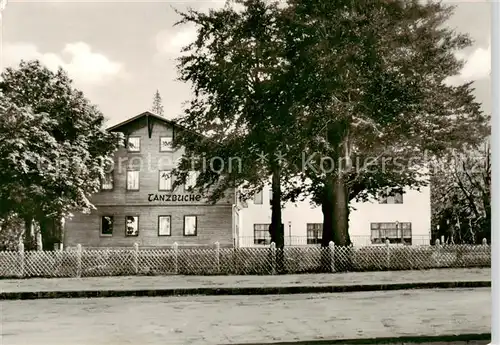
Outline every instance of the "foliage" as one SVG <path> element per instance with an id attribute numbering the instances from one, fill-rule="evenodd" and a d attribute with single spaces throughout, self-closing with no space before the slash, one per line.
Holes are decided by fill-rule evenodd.
<path id="1" fill-rule="evenodd" d="M 9 250 L 17 250 L 19 246 L 21 238 L 23 233 L 24 221 L 16 215 L 11 213 L 12 214 L 6 215 L 0 219 L 0 251 Z"/>
<path id="2" fill-rule="evenodd" d="M 294 122 L 289 109 L 291 104 L 287 94 L 282 92 L 286 87 L 285 73 L 287 69 L 280 32 L 281 28 L 276 20 L 280 12 L 277 3 L 258 0 L 234 1 L 242 6 L 242 11 L 236 11 L 229 2 L 224 9 L 207 13 L 191 10 L 182 14 L 181 23 L 194 23 L 198 29 L 197 40 L 183 50 L 187 54 L 179 59 L 180 80 L 193 84 L 194 96 L 179 123 L 196 132 L 204 134 L 206 138 L 200 140 L 198 136 L 188 131 L 176 134 L 176 145 L 182 145 L 186 150 L 185 158 L 177 171 L 178 183 L 182 183 L 188 170 L 193 170 L 193 165 L 201 172 L 197 181 L 197 187 L 201 193 L 208 193 L 211 200 L 215 201 L 221 198 L 226 190 L 241 187 L 240 198 L 245 199 L 263 188 L 271 180 L 273 194 L 271 203 L 272 217 L 270 228 L 271 239 L 280 248 L 284 245 L 281 212 L 282 181 L 295 174 L 285 165 L 276 160 L 275 154 L 288 152 L 292 146 L 287 143 L 293 139 L 287 134 Z M 216 157 L 220 164 L 203 169 L 202 164 L 193 164 L 192 155 L 210 158 Z M 242 165 L 234 169 L 228 165 L 234 158 Z"/>
<path id="3" fill-rule="evenodd" d="M 490 243 L 491 239 L 491 156 L 490 143 L 488 142 L 475 148 L 471 148 L 464 153 L 455 155 L 452 159 L 442 162 L 433 174 L 431 194 L 432 208 L 432 223 L 434 229 L 440 228 L 436 231 L 436 238 L 444 236 L 446 242 L 457 243 L 471 243 L 480 244 L 484 238 Z"/>
<path id="4" fill-rule="evenodd" d="M 151 111 L 156 114 L 159 115 L 163 116 L 164 114 L 164 109 L 162 101 L 162 98 L 159 92 L 159 90 L 156 90 L 153 100 Z"/>
<path id="5" fill-rule="evenodd" d="M 104 116 L 84 97 L 83 93 L 73 88 L 72 82 L 61 68 L 55 74 L 37 61 L 22 61 L 17 69 L 8 68 L 1 74 L 0 91 L 0 177 L 3 181 L 0 191 L 0 216 L 14 212 L 26 219 L 34 219 L 41 223 L 48 219 L 65 217 L 73 210 L 87 211 L 94 208 L 89 199 L 91 194 L 99 190 L 104 171 L 104 165 L 118 147 L 119 136 L 104 129 Z"/>
<path id="6" fill-rule="evenodd" d="M 209 139 L 196 140 L 192 135 L 179 135 L 178 142 L 188 147 L 187 153 L 223 156 L 226 167 L 230 156 L 242 159 L 242 172 L 221 174 L 209 171 L 200 177 L 198 187 L 205 187 L 216 180 L 219 184 L 213 194 L 216 198 L 228 187 L 250 182 L 249 187 L 259 186 L 270 174 L 269 166 L 255 161 L 255 153 L 262 152 L 271 155 L 280 151 L 286 154 L 284 200 L 292 200 L 309 195 L 322 206 L 325 217 L 324 223 L 323 246 L 332 240 L 341 245 L 349 245 L 348 227 L 349 201 L 366 200 L 377 195 L 388 187 L 400 189 L 405 186 L 419 188 L 427 184 L 429 160 L 447 155 L 450 150 L 478 144 L 489 132 L 488 118 L 473 97 L 471 83 L 456 86 L 447 84 L 448 78 L 457 74 L 463 65 L 454 53 L 471 45 L 470 38 L 444 26 L 454 8 L 436 2 L 402 1 L 319 1 L 289 0 L 280 5 L 248 0 L 242 2 L 244 10 L 237 12 L 229 8 L 204 14 L 193 11 L 183 15 L 183 21 L 198 25 L 198 39 L 184 50 L 193 54 L 180 58 L 181 81 L 193 82 L 195 97 L 180 122 L 186 127 L 207 134 Z M 325 157 L 336 165 L 333 170 L 321 169 L 319 165 Z M 312 162 L 317 167 L 304 166 L 304 156 Z M 186 159 L 184 170 L 190 165 Z"/>
<path id="7" fill-rule="evenodd" d="M 444 26 L 454 9 L 437 2 L 401 1 L 356 1 L 314 2 L 298 0 L 290 0 L 285 10 L 289 19 L 288 41 L 294 53 L 292 75 L 295 79 L 289 78 L 295 102 L 303 130 L 299 138 L 308 141 L 309 155 L 317 153 L 319 159 L 324 156 L 333 158 L 336 164 L 340 158 L 348 163 L 329 172 L 306 170 L 302 179 L 311 181 L 305 192 L 313 195 L 316 202 L 323 204 L 329 199 L 334 211 L 335 222 L 343 221 L 334 228 L 324 227 L 325 231 L 345 233 L 339 240 L 348 242 L 346 213 L 338 208 L 348 209 L 346 203 L 353 199 L 364 200 L 377 195 L 383 187 L 409 187 L 418 188 L 427 183 L 425 179 L 428 158 L 439 157 L 447 154 L 451 148 L 460 148 L 480 142 L 489 133 L 488 117 L 481 112 L 479 104 L 473 99 L 471 83 L 455 86 L 446 84 L 447 78 L 458 73 L 462 65 L 454 53 L 472 44 L 470 39 Z M 300 186 L 290 196 L 295 197 L 305 190 Z M 332 237 L 324 234 L 323 239 L 327 241 Z"/>

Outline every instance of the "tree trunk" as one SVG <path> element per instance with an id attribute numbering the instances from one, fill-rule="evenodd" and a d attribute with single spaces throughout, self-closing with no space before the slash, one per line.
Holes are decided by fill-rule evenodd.
<path id="1" fill-rule="evenodd" d="M 55 218 L 43 218 L 40 222 L 40 229 L 42 236 L 42 246 L 43 250 L 48 251 L 53 251 L 55 243 L 62 243 L 62 230 L 60 222 L 58 218 L 54 217 Z"/>
<path id="2" fill-rule="evenodd" d="M 349 218 L 349 205 L 348 190 L 341 176 L 335 176 L 328 181 L 325 185 L 325 189 L 323 193 L 323 199 L 322 208 L 324 220 L 323 225 L 322 247 L 327 248 L 332 240 L 335 246 L 335 255 L 334 260 L 336 270 L 340 270 L 344 271 L 351 270 L 352 266 L 351 259 L 350 238 L 348 230 Z M 323 269 L 329 270 L 330 266 L 331 258 L 328 251 L 324 250 L 322 258 L 322 265 Z"/>
<path id="3" fill-rule="evenodd" d="M 271 209 L 272 213 L 271 220 L 270 231 L 271 241 L 275 243 L 276 247 L 276 265 L 278 273 L 284 273 L 284 228 L 282 219 L 281 198 L 281 186 L 279 166 L 275 165 L 273 166 L 272 185 L 272 192 Z"/>
<path id="4" fill-rule="evenodd" d="M 35 250 L 36 248 L 36 235 L 32 233 L 33 229 L 33 224 L 34 220 L 29 217 L 24 219 L 24 231 L 23 235 L 24 235 L 23 241 L 24 245 L 24 249 L 27 251 Z"/>
<path id="5" fill-rule="evenodd" d="M 336 246 L 347 246 L 351 244 L 348 228 L 349 216 L 349 207 L 348 192 L 344 181 L 338 177 L 334 177 L 325 186 L 322 205 L 322 210 L 324 218 L 323 226 L 322 247 L 328 247 L 330 241 L 333 241 Z"/>

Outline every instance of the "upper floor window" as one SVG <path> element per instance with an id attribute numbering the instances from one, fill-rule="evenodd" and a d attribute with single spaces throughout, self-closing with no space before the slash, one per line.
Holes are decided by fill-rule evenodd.
<path id="1" fill-rule="evenodd" d="M 160 139 L 160 152 L 172 152 L 173 150 L 172 144 L 173 140 L 173 137 L 171 136 L 161 136 Z"/>
<path id="2" fill-rule="evenodd" d="M 131 170 L 127 171 L 127 180 L 126 182 L 127 190 L 139 190 L 139 171 L 135 170 Z"/>
<path id="3" fill-rule="evenodd" d="M 162 191 L 168 191 L 172 190 L 172 182 L 171 171 L 169 170 L 160 170 L 159 173 L 159 190 Z"/>
<path id="4" fill-rule="evenodd" d="M 187 176 L 185 186 L 184 184 L 185 190 L 186 191 L 187 191 L 191 188 L 193 188 L 195 187 L 198 176 L 198 173 L 195 171 L 190 171 Z"/>
<path id="5" fill-rule="evenodd" d="M 403 204 L 403 194 L 401 190 L 399 189 L 393 188 L 389 188 L 382 194 L 385 194 L 380 197 L 379 202 L 381 204 Z"/>
<path id="6" fill-rule="evenodd" d="M 112 190 L 114 185 L 113 182 L 113 173 L 111 172 L 103 174 L 105 175 L 101 182 L 101 189 L 104 190 Z"/>
<path id="7" fill-rule="evenodd" d="M 140 141 L 140 137 L 134 136 L 129 136 L 127 140 L 127 150 L 130 152 L 140 152 L 140 146 L 141 142 Z"/>

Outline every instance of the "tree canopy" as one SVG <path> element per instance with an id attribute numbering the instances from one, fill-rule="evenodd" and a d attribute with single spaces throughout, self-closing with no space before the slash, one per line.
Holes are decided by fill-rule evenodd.
<path id="1" fill-rule="evenodd" d="M 42 234 L 44 238 L 44 247 L 50 247 L 52 242 L 61 241 L 61 233 L 51 234 L 43 223 L 69 215 L 72 210 L 87 211 L 94 208 L 89 199 L 91 194 L 98 191 L 106 162 L 118 147 L 119 135 L 107 132 L 104 128 L 104 118 L 100 111 L 85 98 L 82 92 L 75 89 L 65 72 L 61 69 L 54 73 L 36 61 L 23 62 L 16 68 L 8 68 L 1 74 L 0 91 L 0 153 L 0 175 L 2 182 L 0 193 L 0 218 L 4 218 L 10 213 L 15 213 L 27 221 L 34 220 L 42 224 Z"/>
<path id="2" fill-rule="evenodd" d="M 459 73 L 464 62 L 457 59 L 456 53 L 472 44 L 470 38 L 447 27 L 446 22 L 453 12 L 453 7 L 437 2 L 403 1 L 319 1 L 289 0 L 281 3 L 257 0 L 237 1 L 244 8 L 238 12 L 230 6 L 207 14 L 192 11 L 182 14 L 181 23 L 194 23 L 198 29 L 197 39 L 183 51 L 188 54 L 180 59 L 180 80 L 193 83 L 194 96 L 180 122 L 187 127 L 206 134 L 210 139 L 197 141 L 188 136 L 178 136 L 178 142 L 188 147 L 189 154 L 219 155 L 227 160 L 232 155 L 242 158 L 242 172 L 229 174 L 209 172 L 201 175 L 199 186 L 205 186 L 207 181 L 224 181 L 217 191 L 249 181 L 255 186 L 270 176 L 272 165 L 262 165 L 255 155 L 261 152 L 271 155 L 280 151 L 285 155 L 283 191 L 283 200 L 294 200 L 302 196 L 312 196 L 314 201 L 322 205 L 324 216 L 323 246 L 332 240 L 342 246 L 350 243 L 348 231 L 349 203 L 353 199 L 365 200 L 379 195 L 382 190 L 401 189 L 406 186 L 417 188 L 427 184 L 430 161 L 482 141 L 489 131 L 489 117 L 482 112 L 472 93 L 472 84 L 450 85 L 446 79 Z M 321 168 L 320 163 L 335 163 L 334 169 Z M 304 166 L 304 156 L 310 165 Z"/>

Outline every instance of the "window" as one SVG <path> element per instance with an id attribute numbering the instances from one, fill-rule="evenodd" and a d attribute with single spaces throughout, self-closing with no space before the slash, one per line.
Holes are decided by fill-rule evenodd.
<path id="1" fill-rule="evenodd" d="M 135 170 L 131 170 L 127 171 L 127 190 L 139 190 L 139 171 Z"/>
<path id="2" fill-rule="evenodd" d="M 271 237 L 270 235 L 269 228 L 270 224 L 254 224 L 254 244 L 263 245 L 270 245 L 271 241 Z"/>
<path id="3" fill-rule="evenodd" d="M 272 204 L 273 196 L 273 192 L 272 188 L 269 188 L 269 203 Z"/>
<path id="4" fill-rule="evenodd" d="M 113 188 L 113 173 L 111 172 L 109 173 L 105 173 L 104 177 L 101 182 L 101 189 L 104 190 L 112 190 Z"/>
<path id="5" fill-rule="evenodd" d="M 198 173 L 195 171 L 190 171 L 187 176 L 185 185 L 184 186 L 184 190 L 188 192 L 189 188 L 193 188 L 196 184 Z"/>
<path id="6" fill-rule="evenodd" d="M 396 243 L 411 244 L 412 240 L 411 222 L 396 223 L 398 222 L 393 222 L 391 223 L 371 223 L 371 240 L 373 244 L 378 244 L 385 243 L 387 239 L 392 243 Z"/>
<path id="7" fill-rule="evenodd" d="M 139 217 L 137 216 L 126 216 L 126 222 L 125 226 L 126 236 L 138 236 L 139 232 Z"/>
<path id="8" fill-rule="evenodd" d="M 128 137 L 127 142 L 127 148 L 129 152 L 140 152 L 140 137 L 136 137 L 130 136 L 132 137 Z"/>
<path id="9" fill-rule="evenodd" d="M 171 136 L 161 136 L 160 139 L 160 152 L 172 152 L 173 150 L 172 144 L 173 140 L 173 137 Z"/>
<path id="10" fill-rule="evenodd" d="M 159 216 L 158 221 L 158 235 L 161 236 L 170 236 L 171 234 L 171 216 Z"/>
<path id="11" fill-rule="evenodd" d="M 322 239 L 323 225 L 322 223 L 308 223 L 307 226 L 307 244 L 320 244 Z"/>
<path id="12" fill-rule="evenodd" d="M 171 171 L 169 170 L 160 170 L 159 173 L 159 190 L 162 191 L 168 191 L 172 190 L 172 182 Z"/>
<path id="13" fill-rule="evenodd" d="M 392 189 L 390 188 L 386 190 L 384 194 L 388 195 L 387 196 L 383 195 L 380 197 L 379 203 L 382 204 L 403 204 L 403 194 L 401 190 L 399 189 Z"/>
<path id="14" fill-rule="evenodd" d="M 184 216 L 184 236 L 196 236 L 197 234 L 197 217 L 195 216 Z"/>
<path id="15" fill-rule="evenodd" d="M 101 221 L 101 236 L 112 236 L 113 231 L 113 227 L 114 221 L 113 216 L 102 216 Z"/>
<path id="16" fill-rule="evenodd" d="M 254 195 L 254 201 L 253 199 L 254 204 L 263 204 L 263 194 L 262 190 L 260 191 L 255 194 Z"/>

